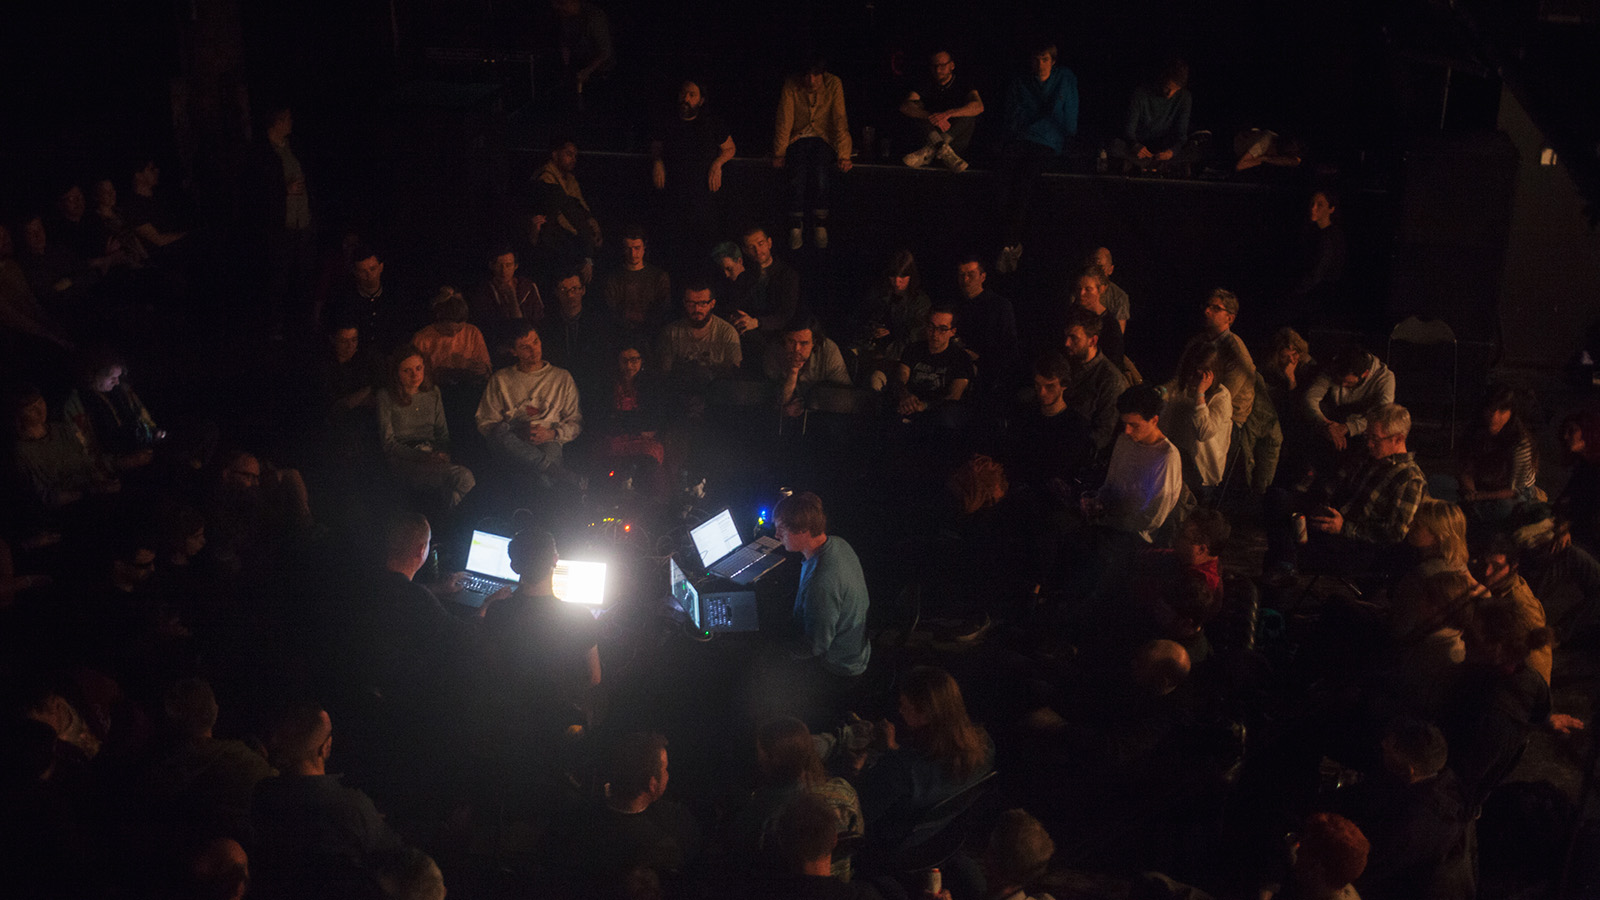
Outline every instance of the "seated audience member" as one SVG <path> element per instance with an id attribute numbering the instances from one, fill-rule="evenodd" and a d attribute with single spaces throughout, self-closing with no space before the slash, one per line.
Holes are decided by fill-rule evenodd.
<path id="1" fill-rule="evenodd" d="M 1254 403 L 1256 366 L 1244 342 L 1231 330 L 1239 312 L 1239 298 L 1230 291 L 1218 288 L 1209 293 L 1204 309 L 1205 330 L 1189 340 L 1185 346 L 1185 353 L 1201 345 L 1212 346 L 1217 352 L 1215 373 L 1217 381 L 1226 387 L 1232 400 L 1232 426 L 1242 426 L 1250 415 Z"/>
<path id="2" fill-rule="evenodd" d="M 1067 404 L 1066 385 L 1071 381 L 1071 364 L 1059 351 L 1049 351 L 1034 361 L 1032 402 L 1012 418 L 1007 437 L 1009 467 L 1018 483 L 1026 484 L 1057 498 L 1069 498 L 1077 493 L 1070 488 L 1088 469 L 1095 450 L 1085 414 Z"/>
<path id="3" fill-rule="evenodd" d="M 587 804 L 572 821 L 564 824 L 566 862 L 588 875 L 591 889 L 604 890 L 638 868 L 652 869 L 663 875 L 680 871 L 700 854 L 701 830 L 687 808 L 665 798 L 669 780 L 669 762 L 666 738 L 659 734 L 633 733 L 623 736 L 612 753 L 604 799 Z"/>
<path id="4" fill-rule="evenodd" d="M 724 165 L 735 156 L 736 146 L 723 119 L 706 111 L 705 86 L 696 80 L 684 80 L 680 86 L 676 103 L 670 114 L 658 117 L 652 126 L 650 148 L 652 186 L 667 198 L 667 217 L 676 227 L 687 231 L 680 246 L 700 252 L 718 229 L 719 211 L 716 199 L 721 189 Z"/>
<path id="5" fill-rule="evenodd" d="M 1370 842 L 1353 823 L 1339 815 L 1324 812 L 1314 814 L 1288 838 L 1291 863 L 1286 884 L 1267 887 L 1260 892 L 1261 900 L 1359 900 L 1359 895 L 1351 883 L 1360 878 L 1366 867 L 1370 850 Z"/>
<path id="6" fill-rule="evenodd" d="M 1049 893 L 1027 894 L 1027 887 L 1045 875 L 1055 851 L 1055 844 L 1041 822 L 1021 808 L 1002 812 L 991 833 L 979 862 L 986 888 L 982 896 L 985 900 L 1054 900 Z M 939 900 L 951 900 L 950 891 L 944 890 L 939 895 Z"/>
<path id="7" fill-rule="evenodd" d="M 1189 65 L 1181 59 L 1174 59 L 1147 85 L 1141 85 L 1133 91 L 1124 120 L 1121 136 L 1111 143 L 1111 155 L 1122 162 L 1126 171 L 1140 172 L 1153 171 L 1165 174 L 1185 174 L 1195 160 L 1196 153 L 1188 141 L 1193 99 L 1187 88 Z"/>
<path id="8" fill-rule="evenodd" d="M 617 367 L 607 400 L 607 406 L 592 418 L 599 419 L 597 430 L 601 435 L 603 457 L 612 464 L 647 459 L 655 463 L 650 469 L 650 479 L 654 487 L 660 488 L 658 468 L 663 464 L 665 451 L 662 443 L 657 437 L 662 415 L 658 399 L 647 380 L 641 378 L 643 355 L 637 346 L 628 343 L 618 352 Z"/>
<path id="9" fill-rule="evenodd" d="M 13 258 L 14 250 L 10 230 L 0 223 L 0 337 L 11 332 L 51 344 L 58 348 L 71 349 L 74 344 L 65 330 L 52 319 L 40 305 L 29 286 L 24 271 Z"/>
<path id="10" fill-rule="evenodd" d="M 76 306 L 90 299 L 89 293 L 98 283 L 103 270 L 92 267 L 90 263 L 62 244 L 51 242 L 42 215 L 32 215 L 22 220 L 21 241 L 17 261 L 24 271 L 33 294 L 45 305 L 63 315 L 68 312 L 64 307 Z"/>
<path id="11" fill-rule="evenodd" d="M 112 178 L 97 180 L 94 185 L 95 208 L 90 212 L 96 229 L 105 236 L 108 249 L 114 244 L 127 255 L 130 267 L 141 268 L 150 264 L 150 249 L 128 223 L 118 202 L 120 198 Z"/>
<path id="12" fill-rule="evenodd" d="M 1211 343 L 1190 346 L 1180 359 L 1174 392 L 1168 395 L 1162 411 L 1163 430 L 1178 449 L 1183 462 L 1185 484 L 1198 496 L 1204 497 L 1222 483 L 1232 432 L 1232 395 L 1218 376 L 1220 365 L 1217 349 Z"/>
<path id="13" fill-rule="evenodd" d="M 329 349 L 318 362 L 316 403 L 317 421 L 328 425 L 335 430 L 335 440 L 346 446 L 364 431 L 371 431 L 372 417 L 370 412 L 376 405 L 374 389 L 383 379 L 382 361 L 361 344 L 359 328 L 353 324 L 335 323 L 328 328 Z"/>
<path id="14" fill-rule="evenodd" d="M 325 710 L 310 705 L 293 707 L 279 717 L 273 729 L 269 757 L 280 773 L 256 784 L 251 815 L 254 837 L 253 873 L 263 887 L 294 894 L 319 894 L 365 880 L 361 868 L 374 854 L 399 849 L 403 844 L 365 792 L 340 785 L 340 776 L 328 774 L 328 761 L 334 740 L 331 719 Z"/>
<path id="15" fill-rule="evenodd" d="M 454 509 L 476 484 L 474 475 L 467 467 L 451 462 L 450 450 L 451 442 L 441 392 L 432 382 L 427 357 L 414 346 L 399 348 L 391 359 L 389 384 L 378 392 L 377 411 L 381 447 L 392 471 L 409 487 L 437 497 L 445 509 Z"/>
<path id="16" fill-rule="evenodd" d="M 895 375 L 895 390 L 898 414 L 907 417 L 934 410 L 945 427 L 957 427 L 960 423 L 952 407 L 961 401 L 974 375 L 972 360 L 966 352 L 952 343 L 956 333 L 954 308 L 940 306 L 929 314 L 926 327 L 926 340 L 907 347 L 902 354 Z"/>
<path id="17" fill-rule="evenodd" d="M 208 544 L 218 562 L 236 574 L 244 565 L 258 563 L 271 558 L 278 543 L 310 528 L 314 524 L 306 484 L 299 470 L 266 464 L 251 452 L 239 449 L 218 453 L 203 509 L 208 526 Z"/>
<path id="18" fill-rule="evenodd" d="M 684 316 L 663 328 L 656 346 L 657 362 L 662 372 L 673 375 L 675 379 L 691 385 L 702 385 L 719 376 L 736 372 L 743 362 L 739 332 L 724 319 L 714 314 L 717 300 L 708 282 L 697 278 L 684 283 L 682 304 Z"/>
<path id="19" fill-rule="evenodd" d="M 1345 450 L 1350 438 L 1359 437 L 1365 432 L 1372 410 L 1394 402 L 1395 377 L 1392 371 L 1374 356 L 1352 345 L 1338 350 L 1323 371 L 1305 392 L 1303 408 L 1310 421 L 1337 450 Z"/>
<path id="20" fill-rule="evenodd" d="M 1067 404 L 1089 423 L 1091 440 L 1097 454 L 1104 454 L 1110 449 L 1118 433 L 1118 398 L 1128 389 L 1128 382 L 1122 371 L 1098 351 L 1098 342 L 1101 335 L 1102 318 L 1083 309 L 1070 315 L 1063 329 L 1064 348 L 1071 367 L 1071 374 L 1065 397 Z"/>
<path id="21" fill-rule="evenodd" d="M 1120 433 L 1112 450 L 1105 482 L 1096 492 L 1082 499 L 1083 512 L 1103 530 L 1119 537 L 1113 543 L 1126 547 L 1108 548 L 1108 560 L 1140 544 L 1149 544 L 1180 501 L 1183 489 L 1181 460 L 1178 450 L 1161 430 L 1162 399 L 1153 386 L 1142 384 L 1124 390 L 1115 403 Z"/>
<path id="22" fill-rule="evenodd" d="M 182 240 L 189 232 L 177 228 L 173 215 L 162 197 L 156 193 L 160 183 L 160 168 L 153 159 L 145 158 L 137 161 L 131 180 L 131 191 L 120 207 L 127 228 L 136 234 L 153 255 L 160 257 L 162 250 Z"/>
<path id="23" fill-rule="evenodd" d="M 105 231 L 95 217 L 90 215 L 87 198 L 81 186 L 75 183 L 66 187 L 57 197 L 54 215 L 48 224 L 51 240 L 64 246 L 80 258 L 86 260 L 93 269 L 103 274 L 111 269 L 131 266 L 134 261 L 132 255 L 123 250 L 115 235 Z"/>
<path id="24" fill-rule="evenodd" d="M 1458 846 L 1470 821 L 1455 773 L 1446 767 L 1449 749 L 1443 733 L 1433 724 L 1402 717 L 1386 727 L 1381 744 L 1381 769 L 1336 797 L 1338 808 L 1368 838 L 1371 848 L 1369 865 L 1353 884 L 1364 900 L 1410 900 L 1414 898 L 1464 898 L 1463 886 L 1471 883 L 1471 873 L 1462 871 L 1469 858 Z"/>
<path id="25" fill-rule="evenodd" d="M 516 588 L 497 600 L 485 617 L 492 694 L 497 696 L 502 710 L 516 719 L 506 724 L 526 735 L 537 750 L 548 751 L 553 740 L 571 724 L 586 724 L 602 676 L 598 625 L 584 605 L 564 603 L 554 596 L 553 575 L 558 556 L 554 539 L 548 532 L 525 528 L 516 534 L 507 549 L 511 567 L 520 577 Z"/>
<path id="26" fill-rule="evenodd" d="M 1003 247 L 995 268 L 1001 275 L 1015 272 L 1022 253 L 1022 239 L 1033 197 L 1039 192 L 1039 176 L 1056 158 L 1062 155 L 1077 132 L 1079 107 L 1077 79 L 1071 70 L 1057 64 L 1057 47 L 1052 43 L 1041 40 L 1030 56 L 1028 71 L 1013 78 L 1005 94 L 1001 170 L 1006 185 L 1002 233 Z"/>
<path id="27" fill-rule="evenodd" d="M 469 296 L 469 310 L 471 319 L 490 338 L 498 342 L 507 326 L 517 320 L 526 320 L 538 323 L 544 319 L 545 309 L 539 289 L 535 280 L 518 275 L 520 261 L 511 246 L 500 246 L 491 251 L 488 262 L 488 278 L 476 287 Z"/>
<path id="28" fill-rule="evenodd" d="M 868 833 L 875 846 L 893 850 L 929 809 L 970 787 L 992 771 L 995 748 L 986 731 L 970 720 L 959 684 L 943 669 L 919 665 L 905 673 L 899 681 L 898 713 L 903 729 L 886 720 L 876 725 L 885 750 L 874 763 L 862 770 L 857 784 Z"/>
<path id="29" fill-rule="evenodd" d="M 578 388 L 569 372 L 544 359 L 540 330 L 525 320 L 512 330 L 515 364 L 496 371 L 490 379 L 476 413 L 476 425 L 494 453 L 512 464 L 535 471 L 547 483 L 566 474 L 562 448 L 579 435 L 582 425 Z"/>
<path id="30" fill-rule="evenodd" d="M 775 167 L 789 169 L 789 246 L 792 251 L 802 249 L 806 210 L 812 211 L 813 245 L 820 250 L 828 247 L 827 223 L 830 210 L 832 169 L 847 173 L 852 168 L 852 140 L 845 107 L 845 96 L 840 78 L 826 71 L 826 62 L 818 55 L 807 60 L 801 70 L 787 78 L 780 93 L 774 129 L 773 162 Z"/>
<path id="31" fill-rule="evenodd" d="M 613 320 L 620 330 L 627 333 L 651 333 L 665 321 L 671 306 L 671 290 L 667 272 L 645 261 L 647 242 L 642 228 L 634 227 L 623 231 L 620 237 L 622 268 L 606 275 L 602 280 L 601 293 L 603 301 Z"/>
<path id="32" fill-rule="evenodd" d="M 1518 551 L 1514 542 L 1507 536 L 1497 535 L 1490 543 L 1482 555 L 1480 581 L 1495 601 L 1508 602 L 1521 612 L 1530 631 L 1546 627 L 1546 616 L 1544 607 L 1528 583 L 1519 573 L 1520 564 Z M 1550 683 L 1553 666 L 1553 647 L 1547 646 L 1530 652 L 1526 663 Z"/>
<path id="33" fill-rule="evenodd" d="M 1122 325 L 1103 302 L 1103 295 L 1109 280 L 1095 265 L 1080 271 L 1073 282 L 1074 290 L 1072 298 L 1077 307 L 1101 319 L 1099 351 L 1120 369 L 1126 370 Z"/>
<path id="34" fill-rule="evenodd" d="M 969 165 L 962 157 L 974 134 L 977 119 L 984 111 L 984 104 L 977 90 L 969 80 L 957 76 L 952 54 L 944 49 L 938 49 L 930 57 L 931 78 L 924 78 L 912 89 L 898 107 L 900 112 L 917 123 L 917 137 L 924 142 L 915 150 L 902 157 L 907 166 L 918 168 L 936 159 L 955 172 L 965 171 Z"/>
<path id="35" fill-rule="evenodd" d="M 549 244 L 560 265 L 579 267 L 585 286 L 592 277 L 594 253 L 603 245 L 600 225 L 591 212 L 575 174 L 579 149 L 574 141 L 566 137 L 558 137 L 552 142 L 550 158 L 534 177 L 541 190 L 539 206 L 545 211 L 548 222 L 539 232 L 540 244 Z"/>
<path id="36" fill-rule="evenodd" d="M 779 862 L 778 872 L 755 875 L 728 892 L 727 897 L 761 897 L 770 900 L 881 900 L 880 894 L 872 886 L 858 882 L 847 883 L 839 879 L 833 859 L 838 843 L 835 812 L 823 797 L 808 793 L 797 797 L 785 807 L 777 819 L 771 842 L 773 854 Z"/>
<path id="37" fill-rule="evenodd" d="M 1591 555 L 1600 552 L 1600 410 L 1586 409 L 1570 415 L 1561 423 L 1560 442 L 1571 468 L 1568 481 L 1555 502 L 1556 513 L 1568 524 L 1571 540 Z"/>
<path id="38" fill-rule="evenodd" d="M 1284 168 L 1298 167 L 1303 161 L 1304 149 L 1298 141 L 1284 138 L 1275 132 L 1259 128 L 1249 128 L 1236 133 L 1233 143 L 1233 153 L 1236 158 L 1235 171 L 1243 172 L 1263 165 Z"/>
<path id="39" fill-rule="evenodd" d="M 763 375 L 779 386 L 778 402 L 788 416 L 797 416 L 803 414 L 806 395 L 813 385 L 825 383 L 849 387 L 850 378 L 837 344 L 823 334 L 815 321 L 808 317 L 795 321 L 781 332 L 781 341 L 769 347 L 763 361 Z"/>
<path id="40" fill-rule="evenodd" d="M 62 409 L 62 417 L 77 428 L 88 449 L 120 470 L 139 468 L 151 462 L 155 444 L 166 437 L 131 386 L 124 381 L 126 366 L 120 357 L 108 351 L 85 354 L 82 362 L 80 386 L 69 393 Z"/>
<path id="41" fill-rule="evenodd" d="M 827 776 L 812 735 L 803 721 L 786 717 L 764 722 L 757 731 L 756 745 L 758 772 L 757 788 L 745 805 L 734 813 L 729 823 L 727 838 L 730 852 L 737 858 L 753 861 L 759 867 L 781 869 L 782 860 L 777 857 L 777 824 L 783 813 L 797 798 L 808 795 L 821 798 L 835 814 L 839 835 L 862 835 L 864 827 L 859 800 L 855 789 L 845 778 Z M 832 874 L 841 881 L 849 882 L 851 874 L 851 859 L 845 857 L 835 859 Z"/>
<path id="42" fill-rule="evenodd" d="M 759 360 L 764 340 L 774 339 L 796 317 L 799 301 L 799 277 L 791 266 L 772 255 L 772 243 L 764 228 L 755 225 L 741 235 L 742 257 L 723 266 L 724 274 L 733 279 L 728 305 L 731 311 L 727 318 L 740 334 L 744 345 L 743 356 L 748 361 Z"/>
<path id="43" fill-rule="evenodd" d="M 1596 613 L 1600 611 L 1600 565 L 1589 552 L 1573 540 L 1545 504 L 1528 504 L 1516 513 L 1507 525 L 1521 525 L 1512 532 L 1512 538 L 1520 552 L 1519 572 L 1526 578 L 1535 595 L 1550 613 L 1551 622 L 1559 640 L 1570 641 L 1595 625 Z"/>
<path id="44" fill-rule="evenodd" d="M 186 880 L 177 896 L 185 900 L 243 900 L 248 890 L 250 882 L 249 858 L 242 845 L 232 838 L 218 837 L 209 840 L 190 854 L 185 872 Z"/>
<path id="45" fill-rule="evenodd" d="M 1360 420 L 1368 457 L 1350 477 L 1325 482 L 1322 492 L 1300 493 L 1276 488 L 1267 505 L 1268 561 L 1285 573 L 1293 573 L 1295 554 L 1291 517 L 1297 505 L 1304 509 L 1310 538 L 1307 565 L 1313 571 L 1329 571 L 1349 577 L 1374 577 L 1394 572 L 1400 547 L 1426 491 L 1426 477 L 1405 445 L 1411 418 L 1406 408 L 1391 403 L 1372 409 Z"/>
<path id="46" fill-rule="evenodd" d="M 275 773 L 262 754 L 240 740 L 217 739 L 212 735 L 220 709 L 208 681 L 188 677 L 168 686 L 162 699 L 168 733 L 167 741 L 138 781 L 137 793 L 151 805 L 144 812 L 148 822 L 170 838 L 183 834 L 248 833 L 253 792 L 258 782 Z"/>
<path id="47" fill-rule="evenodd" d="M 903 351 L 909 346 L 922 340 L 931 302 L 922 288 L 916 261 L 908 249 L 897 252 L 875 286 L 852 315 L 853 338 L 849 351 L 858 357 L 866 385 L 875 391 L 886 386 Z"/>
<path id="48" fill-rule="evenodd" d="M 1470 518 L 1476 523 L 1495 524 L 1505 520 L 1517 504 L 1539 498 L 1537 485 L 1538 463 L 1537 451 L 1532 436 L 1515 409 L 1517 404 L 1515 391 L 1507 386 L 1492 388 L 1482 408 L 1483 420 L 1481 429 L 1476 429 L 1463 448 L 1459 478 L 1459 498 Z"/>
<path id="49" fill-rule="evenodd" d="M 576 97 L 580 110 L 586 84 L 590 86 L 590 94 L 596 93 L 591 85 L 600 82 L 616 68 L 616 56 L 608 18 L 601 8 L 584 0 L 553 0 L 551 6 L 556 22 L 556 42 L 562 69 L 562 88 Z"/>
<path id="50" fill-rule="evenodd" d="M 1457 506 L 1438 500 L 1424 500 L 1418 507 L 1406 535 L 1406 542 L 1418 561 L 1397 583 L 1390 597 L 1388 632 L 1393 641 L 1394 665 L 1377 689 L 1411 714 L 1431 718 L 1437 715 L 1443 701 L 1442 694 L 1465 655 L 1463 632 L 1475 609 L 1489 598 L 1489 592 L 1473 578 L 1467 567 L 1466 520 Z"/>
<path id="51" fill-rule="evenodd" d="M 1197 665 L 1209 655 L 1202 628 L 1221 611 L 1224 598 L 1219 559 L 1231 535 L 1231 528 L 1222 514 L 1215 509 L 1199 508 L 1191 513 L 1176 533 L 1172 549 L 1149 549 L 1141 551 L 1130 583 L 1130 600 L 1135 609 L 1142 611 L 1159 637 L 1181 643 Z"/>
<path id="52" fill-rule="evenodd" d="M 1116 268 L 1110 250 L 1105 247 L 1098 247 L 1084 258 L 1083 267 L 1098 266 L 1106 277 L 1105 289 L 1102 293 L 1102 302 L 1118 321 L 1121 330 L 1125 333 L 1131 313 L 1131 302 L 1126 291 L 1110 280 Z"/>
<path id="53" fill-rule="evenodd" d="M 969 255 L 957 261 L 956 278 L 961 300 L 956 313 L 963 330 L 961 346 L 971 354 L 981 377 L 982 391 L 985 397 L 998 403 L 1007 398 L 1019 373 L 1020 348 L 1015 310 L 1011 301 L 986 287 L 987 275 L 983 262 L 976 255 Z"/>
<path id="54" fill-rule="evenodd" d="M 33 498 L 47 511 L 74 503 L 88 493 L 110 493 L 119 490 L 120 485 L 110 465 L 102 458 L 88 451 L 76 428 L 67 422 L 49 422 L 46 402 L 37 389 L 30 386 L 17 386 L 8 392 L 7 412 L 12 429 L 11 454 L 15 475 Z"/>
<path id="55" fill-rule="evenodd" d="M 443 384 L 457 384 L 467 382 L 482 382 L 491 372 L 490 354 L 482 330 L 468 322 L 468 302 L 458 291 L 448 286 L 440 289 L 431 302 L 435 322 L 415 333 L 411 344 L 424 356 L 434 379 Z"/>
<path id="56" fill-rule="evenodd" d="M 613 334 L 604 312 L 585 303 L 587 287 L 580 273 L 569 270 L 558 277 L 554 285 L 555 307 L 538 327 L 539 334 L 545 337 L 546 353 L 551 362 L 568 370 L 581 388 L 593 389 L 599 387 L 609 372 L 613 351 Z M 513 324 L 508 334 L 513 340 L 523 332 L 522 326 Z"/>
<path id="57" fill-rule="evenodd" d="M 408 331 L 402 301 L 386 292 L 383 280 L 385 260 L 377 249 L 363 245 L 353 251 L 349 280 L 328 299 L 322 323 L 353 323 L 373 345 L 386 347 L 388 341 L 399 338 Z"/>

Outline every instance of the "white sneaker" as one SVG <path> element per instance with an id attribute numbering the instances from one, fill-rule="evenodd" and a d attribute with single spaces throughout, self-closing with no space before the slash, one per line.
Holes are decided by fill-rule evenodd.
<path id="1" fill-rule="evenodd" d="M 965 171 L 970 165 L 957 154 L 948 142 L 940 144 L 935 154 L 936 158 L 952 171 L 957 173 Z"/>
<path id="2" fill-rule="evenodd" d="M 801 249 L 803 245 L 803 229 L 797 226 L 790 229 L 789 238 L 789 249 L 796 251 Z"/>
<path id="3" fill-rule="evenodd" d="M 815 226 L 813 237 L 815 248 L 820 250 L 828 248 L 828 233 L 826 227 L 820 224 Z"/>
<path id="4" fill-rule="evenodd" d="M 919 168 L 927 165 L 935 155 L 935 148 L 929 144 L 904 156 L 903 161 L 908 167 Z"/>

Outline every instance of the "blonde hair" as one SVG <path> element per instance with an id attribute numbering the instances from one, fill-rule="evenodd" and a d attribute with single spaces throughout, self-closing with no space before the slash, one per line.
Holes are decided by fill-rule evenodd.
<path id="1" fill-rule="evenodd" d="M 1412 520 L 1411 528 L 1424 527 L 1437 538 L 1436 555 L 1444 560 L 1452 569 L 1465 570 L 1468 560 L 1467 529 L 1466 519 L 1460 507 L 1453 503 L 1436 499 L 1427 499 L 1420 504 Z"/>
<path id="2" fill-rule="evenodd" d="M 1002 465 L 988 456 L 977 453 L 951 474 L 947 485 L 960 503 L 964 514 L 971 514 L 987 506 L 996 504 L 1009 491 L 1009 483 Z"/>

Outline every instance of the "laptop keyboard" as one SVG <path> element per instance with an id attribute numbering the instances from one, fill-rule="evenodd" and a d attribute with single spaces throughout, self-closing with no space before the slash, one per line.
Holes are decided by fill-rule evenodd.
<path id="1" fill-rule="evenodd" d="M 712 567 L 711 571 L 717 574 L 733 575 L 741 571 L 757 561 L 765 554 L 762 547 L 758 545 L 748 545 L 721 561 Z"/>
<path id="2" fill-rule="evenodd" d="M 487 595 L 499 590 L 506 584 L 502 581 L 497 579 L 491 579 L 468 574 L 461 582 L 464 590 Z"/>
<path id="3" fill-rule="evenodd" d="M 707 608 L 708 628 L 725 627 L 732 625 L 732 616 L 729 604 L 726 600 L 720 598 L 707 602 Z"/>

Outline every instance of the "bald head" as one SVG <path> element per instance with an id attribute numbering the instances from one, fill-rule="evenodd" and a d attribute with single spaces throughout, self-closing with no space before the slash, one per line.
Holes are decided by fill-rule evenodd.
<path id="1" fill-rule="evenodd" d="M 1138 650 L 1133 665 L 1135 682 L 1155 694 L 1164 695 L 1173 691 L 1186 680 L 1190 672 L 1191 662 L 1188 652 L 1182 645 L 1174 641 L 1162 639 L 1149 642 Z"/>
<path id="2" fill-rule="evenodd" d="M 386 567 L 410 579 L 419 571 L 428 558 L 432 536 L 428 519 L 422 514 L 408 511 L 395 516 L 388 524 L 385 536 Z"/>
<path id="3" fill-rule="evenodd" d="M 331 748 L 332 720 L 326 711 L 316 706 L 306 705 L 292 708 L 280 717 L 272 735 L 272 759 L 280 769 L 297 774 L 324 774 L 326 759 Z"/>

